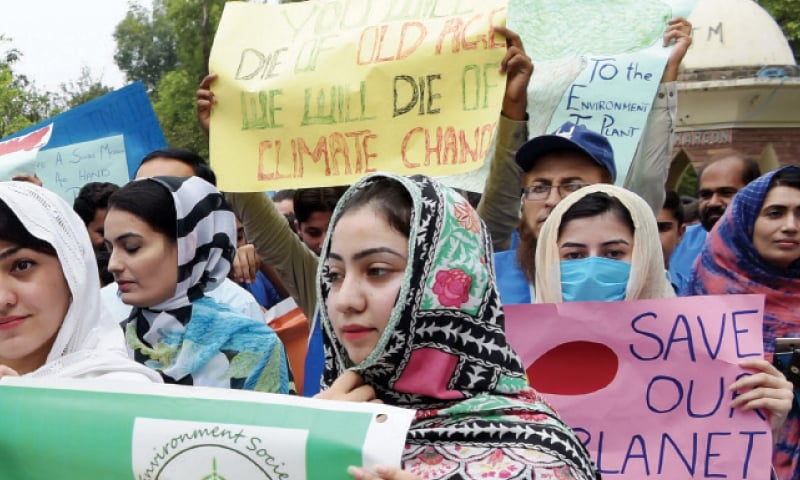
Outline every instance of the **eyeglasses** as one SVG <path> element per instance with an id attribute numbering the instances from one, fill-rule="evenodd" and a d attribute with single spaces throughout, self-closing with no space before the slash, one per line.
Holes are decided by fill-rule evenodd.
<path id="1" fill-rule="evenodd" d="M 550 195 L 551 189 L 556 188 L 558 193 L 562 198 L 569 194 L 591 184 L 581 183 L 568 183 L 560 185 L 536 184 L 528 186 L 523 188 L 523 198 L 528 201 L 539 201 L 547 199 Z"/>

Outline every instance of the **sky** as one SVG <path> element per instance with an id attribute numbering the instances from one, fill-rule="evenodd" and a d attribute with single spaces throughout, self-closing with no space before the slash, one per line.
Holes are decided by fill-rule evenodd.
<path id="1" fill-rule="evenodd" d="M 0 51 L 5 52 L 11 47 L 18 49 L 23 55 L 21 61 L 14 65 L 13 71 L 27 75 L 40 90 L 58 91 L 60 84 L 78 80 L 83 66 L 90 67 L 92 78 L 116 89 L 126 84 L 124 74 L 118 70 L 113 60 L 116 43 L 113 38 L 113 31 L 128 11 L 128 0 L 0 0 L 0 34 L 11 38 L 13 42 L 0 44 Z"/>

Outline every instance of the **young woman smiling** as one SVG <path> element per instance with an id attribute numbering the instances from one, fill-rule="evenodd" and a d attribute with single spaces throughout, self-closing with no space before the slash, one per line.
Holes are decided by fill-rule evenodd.
<path id="1" fill-rule="evenodd" d="M 53 193 L 29 182 L 0 182 L 0 376 L 87 378 L 160 382 L 159 375 L 128 359 L 121 331 L 102 306 L 99 294 L 99 282 L 93 248 L 83 222 L 66 202 Z"/>

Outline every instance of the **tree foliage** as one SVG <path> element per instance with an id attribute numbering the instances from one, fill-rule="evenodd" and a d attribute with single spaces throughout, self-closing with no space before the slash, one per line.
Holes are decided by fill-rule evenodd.
<path id="1" fill-rule="evenodd" d="M 152 95 L 156 94 L 158 84 L 163 73 L 176 69 L 178 60 L 176 50 L 177 46 L 173 29 L 166 16 L 166 8 L 162 1 L 155 0 L 151 11 L 136 3 L 131 3 L 125 18 L 116 27 L 114 35 L 117 45 L 114 57 L 115 62 L 121 71 L 125 73 L 128 81 L 142 81 L 147 91 Z"/>
<path id="2" fill-rule="evenodd" d="M 790 45 L 796 61 L 800 52 L 800 3 L 796 0 L 756 0 L 760 5 L 766 9 L 779 25 L 790 44 Z"/>
<path id="3" fill-rule="evenodd" d="M 45 119 L 54 112 L 55 107 L 49 95 L 38 92 L 33 82 L 25 76 L 14 71 L 13 67 L 19 60 L 22 54 L 15 48 L 4 48 L 11 40 L 0 35 L 0 138 L 7 136 Z"/>
<path id="4" fill-rule="evenodd" d="M 81 71 L 81 75 L 78 79 L 60 84 L 60 97 L 56 101 L 59 109 L 63 110 L 67 110 L 90 101 L 113 91 L 113 89 L 92 76 L 91 70 L 87 67 L 83 67 Z"/>
<path id="5" fill-rule="evenodd" d="M 10 48 L 11 39 L 0 35 L 0 138 L 13 134 L 32 125 L 43 121 L 63 111 L 79 105 L 114 90 L 93 77 L 89 67 L 84 67 L 78 79 L 61 84 L 59 92 L 40 91 L 32 80 L 14 69 L 23 54 L 15 48 Z"/>
<path id="6" fill-rule="evenodd" d="M 117 27 L 115 34 L 117 45 L 115 60 L 120 69 L 126 74 L 128 81 L 142 80 L 147 89 L 163 131 L 169 143 L 174 146 L 191 149 L 207 157 L 208 153 L 207 139 L 200 129 L 195 116 L 195 92 L 200 81 L 208 73 L 208 60 L 213 39 L 226 0 L 153 0 L 150 10 L 136 4 L 132 4 L 126 17 Z"/>

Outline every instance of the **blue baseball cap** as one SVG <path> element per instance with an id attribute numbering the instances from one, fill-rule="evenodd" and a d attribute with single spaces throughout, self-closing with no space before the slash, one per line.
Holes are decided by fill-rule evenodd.
<path id="1" fill-rule="evenodd" d="M 566 122 L 557 130 L 553 134 L 537 136 L 525 143 L 517 152 L 515 158 L 516 162 L 524 172 L 529 171 L 542 156 L 556 152 L 575 152 L 585 154 L 610 173 L 612 181 L 616 181 L 616 169 L 612 147 L 606 137 L 583 126 L 570 122 Z"/>

